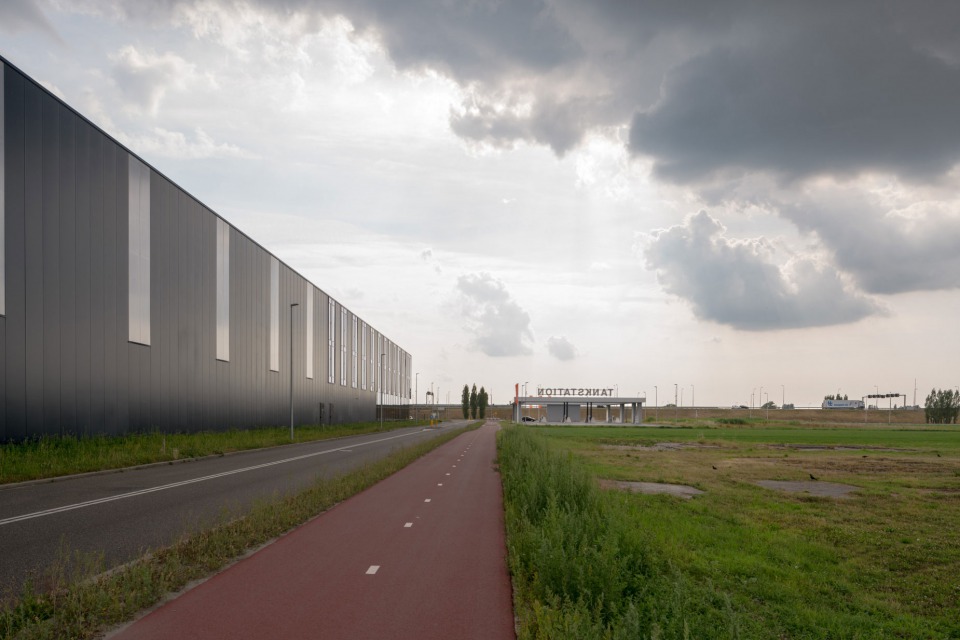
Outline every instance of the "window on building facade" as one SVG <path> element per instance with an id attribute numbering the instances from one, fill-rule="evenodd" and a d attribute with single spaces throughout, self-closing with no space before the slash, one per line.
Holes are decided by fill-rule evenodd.
<path id="1" fill-rule="evenodd" d="M 277 258 L 271 256 L 270 261 L 270 286 L 269 297 L 270 303 L 269 316 L 270 320 L 269 327 L 269 336 L 270 370 L 279 372 L 279 324 L 280 314 L 279 291 L 279 262 Z"/>
<path id="2" fill-rule="evenodd" d="M 128 168 L 128 313 L 129 341 L 145 345 L 151 345 L 150 317 L 150 169 L 134 157 L 129 155 Z"/>
<path id="3" fill-rule="evenodd" d="M 358 317 L 352 314 L 352 321 L 351 325 L 352 335 L 352 356 L 351 361 L 352 365 L 351 372 L 351 378 L 352 388 L 357 388 L 358 384 L 358 342 L 359 338 L 358 327 Z"/>
<path id="4" fill-rule="evenodd" d="M 335 378 L 335 363 L 336 309 L 336 305 L 333 299 L 328 298 L 328 383 L 334 384 Z"/>
<path id="5" fill-rule="evenodd" d="M 361 322 L 361 361 L 362 365 L 361 370 L 361 388 L 366 391 L 367 388 L 367 345 L 369 329 L 367 324 L 365 322 Z"/>
<path id="6" fill-rule="evenodd" d="M 376 386 L 375 384 L 376 368 L 376 353 L 375 348 L 376 344 L 375 339 L 376 333 L 371 327 L 370 344 L 370 366 L 369 370 L 370 374 L 370 383 L 369 385 L 371 390 L 375 390 Z"/>
<path id="7" fill-rule="evenodd" d="M 224 220 L 216 218 L 216 253 L 217 261 L 216 284 L 216 359 L 229 362 L 230 358 L 229 340 L 230 320 L 229 292 L 230 259 L 230 227 Z"/>
<path id="8" fill-rule="evenodd" d="M 314 327 L 313 318 L 314 320 L 314 289 L 312 285 L 308 284 L 306 311 L 306 378 L 310 379 L 314 379 L 314 351 L 313 347 Z"/>
<path id="9" fill-rule="evenodd" d="M 383 364 L 382 337 L 378 332 L 376 342 L 377 348 L 375 354 L 376 361 L 375 362 L 374 370 L 376 377 L 376 391 L 382 391 L 382 370 Z"/>
<path id="10" fill-rule="evenodd" d="M 340 382 L 341 386 L 346 386 L 347 382 L 346 368 L 347 360 L 347 329 L 348 325 L 347 318 L 347 310 L 341 306 L 340 323 L 341 323 L 340 340 L 341 349 L 340 360 Z"/>

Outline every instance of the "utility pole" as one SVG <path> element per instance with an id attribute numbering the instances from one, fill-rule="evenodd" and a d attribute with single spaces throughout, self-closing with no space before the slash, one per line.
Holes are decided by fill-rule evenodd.
<path id="1" fill-rule="evenodd" d="M 658 389 L 657 385 L 654 386 L 655 390 L 655 421 L 659 419 L 658 415 L 659 411 L 658 396 Z"/>
<path id="2" fill-rule="evenodd" d="M 675 384 L 675 403 L 674 401 L 675 409 L 675 421 L 678 417 L 678 386 L 676 382 Z"/>

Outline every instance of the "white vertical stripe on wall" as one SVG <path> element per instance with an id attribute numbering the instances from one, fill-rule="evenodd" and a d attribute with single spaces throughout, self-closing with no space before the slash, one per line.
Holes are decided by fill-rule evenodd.
<path id="1" fill-rule="evenodd" d="M 341 386 L 346 386 L 347 382 L 346 374 L 347 354 L 347 310 L 341 304 L 340 323 L 340 382 Z"/>
<path id="2" fill-rule="evenodd" d="M 362 365 L 361 378 L 361 388 L 366 391 L 367 385 L 367 350 L 368 330 L 368 326 L 365 322 L 361 322 L 361 361 Z"/>
<path id="3" fill-rule="evenodd" d="M 307 300 L 306 305 L 306 378 L 310 379 L 314 379 L 314 351 L 313 347 L 314 341 L 314 324 L 313 320 L 314 316 L 314 289 L 312 285 L 308 284 Z"/>
<path id="4" fill-rule="evenodd" d="M 335 373 L 335 323 L 336 319 L 335 308 L 335 303 L 333 299 L 328 298 L 328 383 L 333 384 Z"/>
<path id="5" fill-rule="evenodd" d="M 217 242 L 216 307 L 217 311 L 216 322 L 216 359 L 224 361 L 230 361 L 230 304 L 229 300 L 230 286 L 230 227 L 224 220 L 217 218 L 217 231 L 216 238 Z"/>
<path id="6" fill-rule="evenodd" d="M 129 341 L 147 345 L 151 345 L 150 320 L 150 169 L 134 157 L 129 155 L 128 172 L 128 220 L 129 224 L 128 239 L 128 279 Z"/>
<path id="7" fill-rule="evenodd" d="M 270 307 L 269 314 L 270 320 L 269 331 L 270 371 L 279 371 L 279 313 L 280 309 L 279 296 L 279 263 L 277 258 L 271 256 L 270 261 Z"/>

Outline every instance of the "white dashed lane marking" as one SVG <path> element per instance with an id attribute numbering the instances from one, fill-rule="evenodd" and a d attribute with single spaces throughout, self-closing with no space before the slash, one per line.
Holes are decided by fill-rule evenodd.
<path id="1" fill-rule="evenodd" d="M 366 574 L 368 575 L 372 575 L 376 574 L 380 567 L 379 565 L 372 565 L 367 569 Z"/>
<path id="2" fill-rule="evenodd" d="M 404 528 L 410 528 L 414 525 L 413 524 L 412 522 L 408 522 L 404 524 Z"/>
<path id="3" fill-rule="evenodd" d="M 432 499 L 428 498 L 423 501 L 427 503 L 431 502 L 431 500 Z"/>

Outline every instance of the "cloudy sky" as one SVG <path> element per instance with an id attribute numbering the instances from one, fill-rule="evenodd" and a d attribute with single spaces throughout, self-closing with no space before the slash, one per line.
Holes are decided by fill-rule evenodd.
<path id="1" fill-rule="evenodd" d="M 512 397 L 513 384 L 610 387 L 672 403 L 675 384 L 700 405 L 746 404 L 761 386 L 772 400 L 812 406 L 829 393 L 912 392 L 960 385 L 960 35 L 960 7 L 953 1 L 882 1 L 634 0 L 5 0 L 0 5 L 0 54 L 414 354 L 420 398 L 430 385 L 454 401 L 464 382 L 487 385 L 498 403 Z"/>

